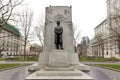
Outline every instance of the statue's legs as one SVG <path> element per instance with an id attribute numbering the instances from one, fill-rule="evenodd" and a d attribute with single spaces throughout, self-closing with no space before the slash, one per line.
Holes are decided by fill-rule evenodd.
<path id="1" fill-rule="evenodd" d="M 63 50 L 63 46 L 61 42 L 60 45 L 60 49 Z"/>
<path id="2" fill-rule="evenodd" d="M 57 43 L 56 45 L 56 49 L 59 49 L 59 45 Z"/>
<path id="3" fill-rule="evenodd" d="M 62 43 L 58 43 L 60 44 L 56 44 L 56 49 L 60 49 L 63 50 L 63 46 Z"/>
<path id="4" fill-rule="evenodd" d="M 62 37 L 61 35 L 55 35 L 55 41 L 56 49 L 60 49 L 63 50 Z"/>

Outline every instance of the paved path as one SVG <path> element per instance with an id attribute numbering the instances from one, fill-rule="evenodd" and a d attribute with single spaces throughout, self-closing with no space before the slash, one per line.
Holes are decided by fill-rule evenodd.
<path id="1" fill-rule="evenodd" d="M 106 69 L 95 67 L 90 66 L 90 70 L 92 70 L 88 73 L 86 73 L 95 79 L 93 80 L 120 80 L 120 72 L 118 72 Z M 28 74 L 27 68 L 29 67 L 23 66 L 25 67 L 21 67 L 8 70 L 4 71 L 1 71 L 0 74 L 0 80 L 24 80 L 25 78 L 26 77 L 27 77 L 29 73 Z"/>
<path id="2" fill-rule="evenodd" d="M 94 67 L 90 66 L 90 70 L 91 70 L 89 74 L 91 76 L 95 79 L 93 80 L 120 80 L 120 72 L 115 71 L 111 70 L 98 67 Z"/>
<path id="3" fill-rule="evenodd" d="M 23 79 L 27 76 L 28 72 L 27 74 L 27 68 L 24 66 L 25 67 L 21 67 L 8 70 L 2 71 L 0 73 L 0 80 L 25 80 Z"/>

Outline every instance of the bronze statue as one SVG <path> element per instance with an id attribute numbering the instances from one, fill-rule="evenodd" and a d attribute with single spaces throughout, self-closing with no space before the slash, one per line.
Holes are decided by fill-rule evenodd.
<path id="1" fill-rule="evenodd" d="M 62 38 L 63 28 L 60 24 L 60 21 L 57 21 L 57 25 L 54 29 L 55 35 L 55 41 L 56 49 L 63 49 L 63 44 L 62 46 L 63 41 Z"/>

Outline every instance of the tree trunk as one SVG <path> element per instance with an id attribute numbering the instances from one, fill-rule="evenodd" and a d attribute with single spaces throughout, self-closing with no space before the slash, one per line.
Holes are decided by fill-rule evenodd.
<path id="1" fill-rule="evenodd" d="M 26 57 L 26 43 L 25 41 L 24 48 L 24 61 Z"/>

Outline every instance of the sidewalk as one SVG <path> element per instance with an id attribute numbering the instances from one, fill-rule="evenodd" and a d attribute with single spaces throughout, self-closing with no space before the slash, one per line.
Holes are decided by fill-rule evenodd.
<path id="1" fill-rule="evenodd" d="M 39 61 L 0 61 L 0 64 L 18 64 L 16 63 L 21 64 L 33 64 Z"/>

